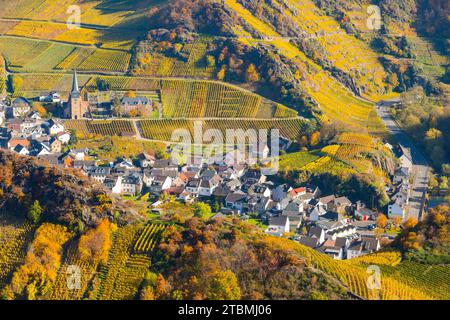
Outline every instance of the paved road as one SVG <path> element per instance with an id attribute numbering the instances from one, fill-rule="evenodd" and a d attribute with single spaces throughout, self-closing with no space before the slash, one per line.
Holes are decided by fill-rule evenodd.
<path id="1" fill-rule="evenodd" d="M 412 217 L 418 220 L 421 220 L 425 202 L 425 197 L 428 185 L 428 176 L 430 168 L 426 159 L 418 148 L 414 144 L 409 137 L 399 126 L 394 120 L 389 111 L 389 107 L 377 105 L 377 112 L 385 124 L 387 128 L 397 141 L 399 143 L 406 147 L 411 149 L 411 154 L 413 162 L 413 170 L 412 174 L 414 178 L 414 182 L 412 186 L 409 208 L 407 213 L 408 217 Z"/>

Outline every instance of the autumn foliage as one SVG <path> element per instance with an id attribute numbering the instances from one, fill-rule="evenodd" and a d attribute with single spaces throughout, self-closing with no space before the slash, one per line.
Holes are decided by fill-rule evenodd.
<path id="1" fill-rule="evenodd" d="M 103 264 L 107 263 L 109 250 L 111 249 L 112 243 L 112 232 L 117 228 L 116 225 L 105 219 L 100 221 L 96 227 L 96 228 L 89 230 L 86 234 L 82 235 L 79 241 L 78 247 L 78 251 L 80 255 L 81 259 L 85 260 L 93 264 L 99 263 Z"/>

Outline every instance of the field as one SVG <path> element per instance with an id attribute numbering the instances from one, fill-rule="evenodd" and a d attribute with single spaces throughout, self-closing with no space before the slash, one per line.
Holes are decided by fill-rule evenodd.
<path id="1" fill-rule="evenodd" d="M 142 231 L 139 237 L 135 243 L 133 249 L 134 252 L 138 254 L 150 254 L 155 248 L 158 243 L 162 233 L 165 229 L 165 225 L 161 224 L 148 224 Z"/>
<path id="2" fill-rule="evenodd" d="M 405 261 L 401 261 L 399 252 L 380 252 L 367 256 L 347 261 L 348 264 L 366 267 L 370 265 L 376 265 L 380 267 L 382 274 L 413 287 L 421 290 L 435 299 L 446 300 L 450 299 L 450 265 L 426 265 L 415 262 Z"/>
<path id="3" fill-rule="evenodd" d="M 131 253 L 132 249 L 137 245 L 136 239 L 141 239 L 145 240 L 147 236 L 151 234 L 152 224 L 145 227 L 138 225 L 129 225 L 118 230 L 115 236 L 113 248 L 110 253 L 110 257 L 106 266 L 102 268 L 98 277 L 100 283 L 98 287 L 91 293 L 92 297 L 99 299 L 108 299 L 113 300 L 132 299 L 136 298 L 140 285 L 149 270 L 152 261 L 148 255 Z M 150 253 L 150 248 L 147 248 L 146 254 Z"/>
<path id="4" fill-rule="evenodd" d="M 306 125 L 305 121 L 298 118 L 299 119 L 274 119 L 270 120 L 248 119 L 243 120 L 239 119 L 210 119 L 204 120 L 198 119 L 200 122 L 204 131 L 211 129 L 219 130 L 226 138 L 226 129 L 236 130 L 240 129 L 246 131 L 249 129 L 253 129 L 257 130 L 261 129 L 265 129 L 269 130 L 274 129 L 279 129 L 281 136 L 294 140 L 296 139 L 305 132 L 304 126 Z M 163 119 L 161 120 L 140 120 L 138 125 L 141 129 L 143 137 L 149 139 L 167 141 L 172 141 L 171 137 L 175 129 L 185 129 L 194 137 L 194 121 L 181 119 L 167 120 Z"/>
<path id="5" fill-rule="evenodd" d="M 131 133 L 136 134 L 134 127 L 131 121 L 126 120 L 104 121 L 98 121 L 76 120 L 70 120 L 64 123 L 67 129 L 75 130 L 78 133 L 86 137 L 99 135 L 102 136 L 118 136 Z"/>
<path id="6" fill-rule="evenodd" d="M 276 48 L 280 54 L 294 61 L 302 71 L 302 83 L 311 97 L 319 104 L 319 108 L 323 113 L 322 121 L 326 122 L 330 120 L 350 130 L 358 131 L 363 130 L 367 132 L 374 129 L 378 131 L 383 129 L 379 120 L 373 116 L 373 104 L 355 97 L 349 89 L 345 88 L 318 65 L 308 57 L 287 39 L 281 37 L 270 24 L 260 20 L 248 10 L 235 0 L 225 0 L 226 4 L 232 8 L 239 16 L 243 17 L 250 27 L 260 34 L 263 40 L 249 38 L 237 33 L 243 43 L 250 45 L 258 45 L 262 43 L 271 44 Z M 371 57 L 367 46 L 363 43 L 350 36 L 344 36 L 342 29 L 338 35 L 331 34 L 321 37 L 322 45 L 330 52 L 336 55 L 334 59 L 335 64 L 342 68 L 346 68 L 354 72 L 359 82 L 367 83 L 367 91 L 364 96 L 376 100 L 385 93 L 381 81 L 383 77 L 377 72 L 383 69 L 375 57 Z M 328 26 L 329 30 L 337 30 L 336 23 L 331 19 L 321 19 L 313 15 L 317 12 L 313 3 L 306 0 L 300 2 L 288 1 L 292 11 L 299 15 L 298 19 L 308 22 L 312 26 L 306 31 L 316 35 L 315 30 Z M 332 39 L 337 36 L 344 37 L 346 42 L 353 44 L 343 51 L 336 50 L 336 45 L 344 40 L 338 38 Z M 352 64 L 348 66 L 343 65 L 342 59 L 349 56 L 353 59 L 348 59 Z M 361 49 L 354 50 L 355 46 L 361 45 L 363 55 L 360 59 Z M 316 20 L 324 20 L 323 24 L 318 25 Z M 286 10 L 285 14 L 294 15 Z"/>
<path id="7" fill-rule="evenodd" d="M 31 240 L 32 233 L 32 228 L 30 224 L 17 223 L 13 223 L 10 221 L 4 221 L 2 217 L 0 221 L 0 290 L 4 288 L 6 284 L 10 281 L 10 278 L 17 267 L 24 263 L 25 255 L 26 250 Z"/>

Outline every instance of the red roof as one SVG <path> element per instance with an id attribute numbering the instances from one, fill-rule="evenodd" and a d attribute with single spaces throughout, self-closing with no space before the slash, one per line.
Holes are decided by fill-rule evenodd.
<path id="1" fill-rule="evenodd" d="M 292 196 L 296 196 L 297 194 L 306 192 L 306 188 L 304 187 L 301 187 L 294 189 L 290 191 L 290 195 Z"/>

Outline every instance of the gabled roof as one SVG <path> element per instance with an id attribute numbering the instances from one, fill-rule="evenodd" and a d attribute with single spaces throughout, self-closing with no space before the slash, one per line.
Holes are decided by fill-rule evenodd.
<path id="1" fill-rule="evenodd" d="M 327 204 L 335 199 L 335 196 L 334 195 L 331 195 L 327 196 L 319 198 L 319 201 L 324 204 L 326 205 Z"/>
<path id="2" fill-rule="evenodd" d="M 288 222 L 288 217 L 286 216 L 280 216 L 272 218 L 269 221 L 269 225 L 278 226 L 286 226 L 287 220 Z"/>
<path id="3" fill-rule="evenodd" d="M 228 195 L 225 200 L 226 202 L 235 203 L 241 201 L 242 201 L 248 196 L 244 192 L 239 191 L 232 193 L 228 194 Z"/>
<path id="4" fill-rule="evenodd" d="M 308 235 L 309 237 L 313 237 L 320 238 L 322 234 L 322 232 L 324 232 L 325 231 L 321 228 L 316 226 L 313 226 L 309 231 Z"/>
<path id="5" fill-rule="evenodd" d="M 303 236 L 299 239 L 299 243 L 301 243 L 301 244 L 311 248 L 316 248 L 318 244 L 318 238 L 313 237 L 315 238 Z"/>

